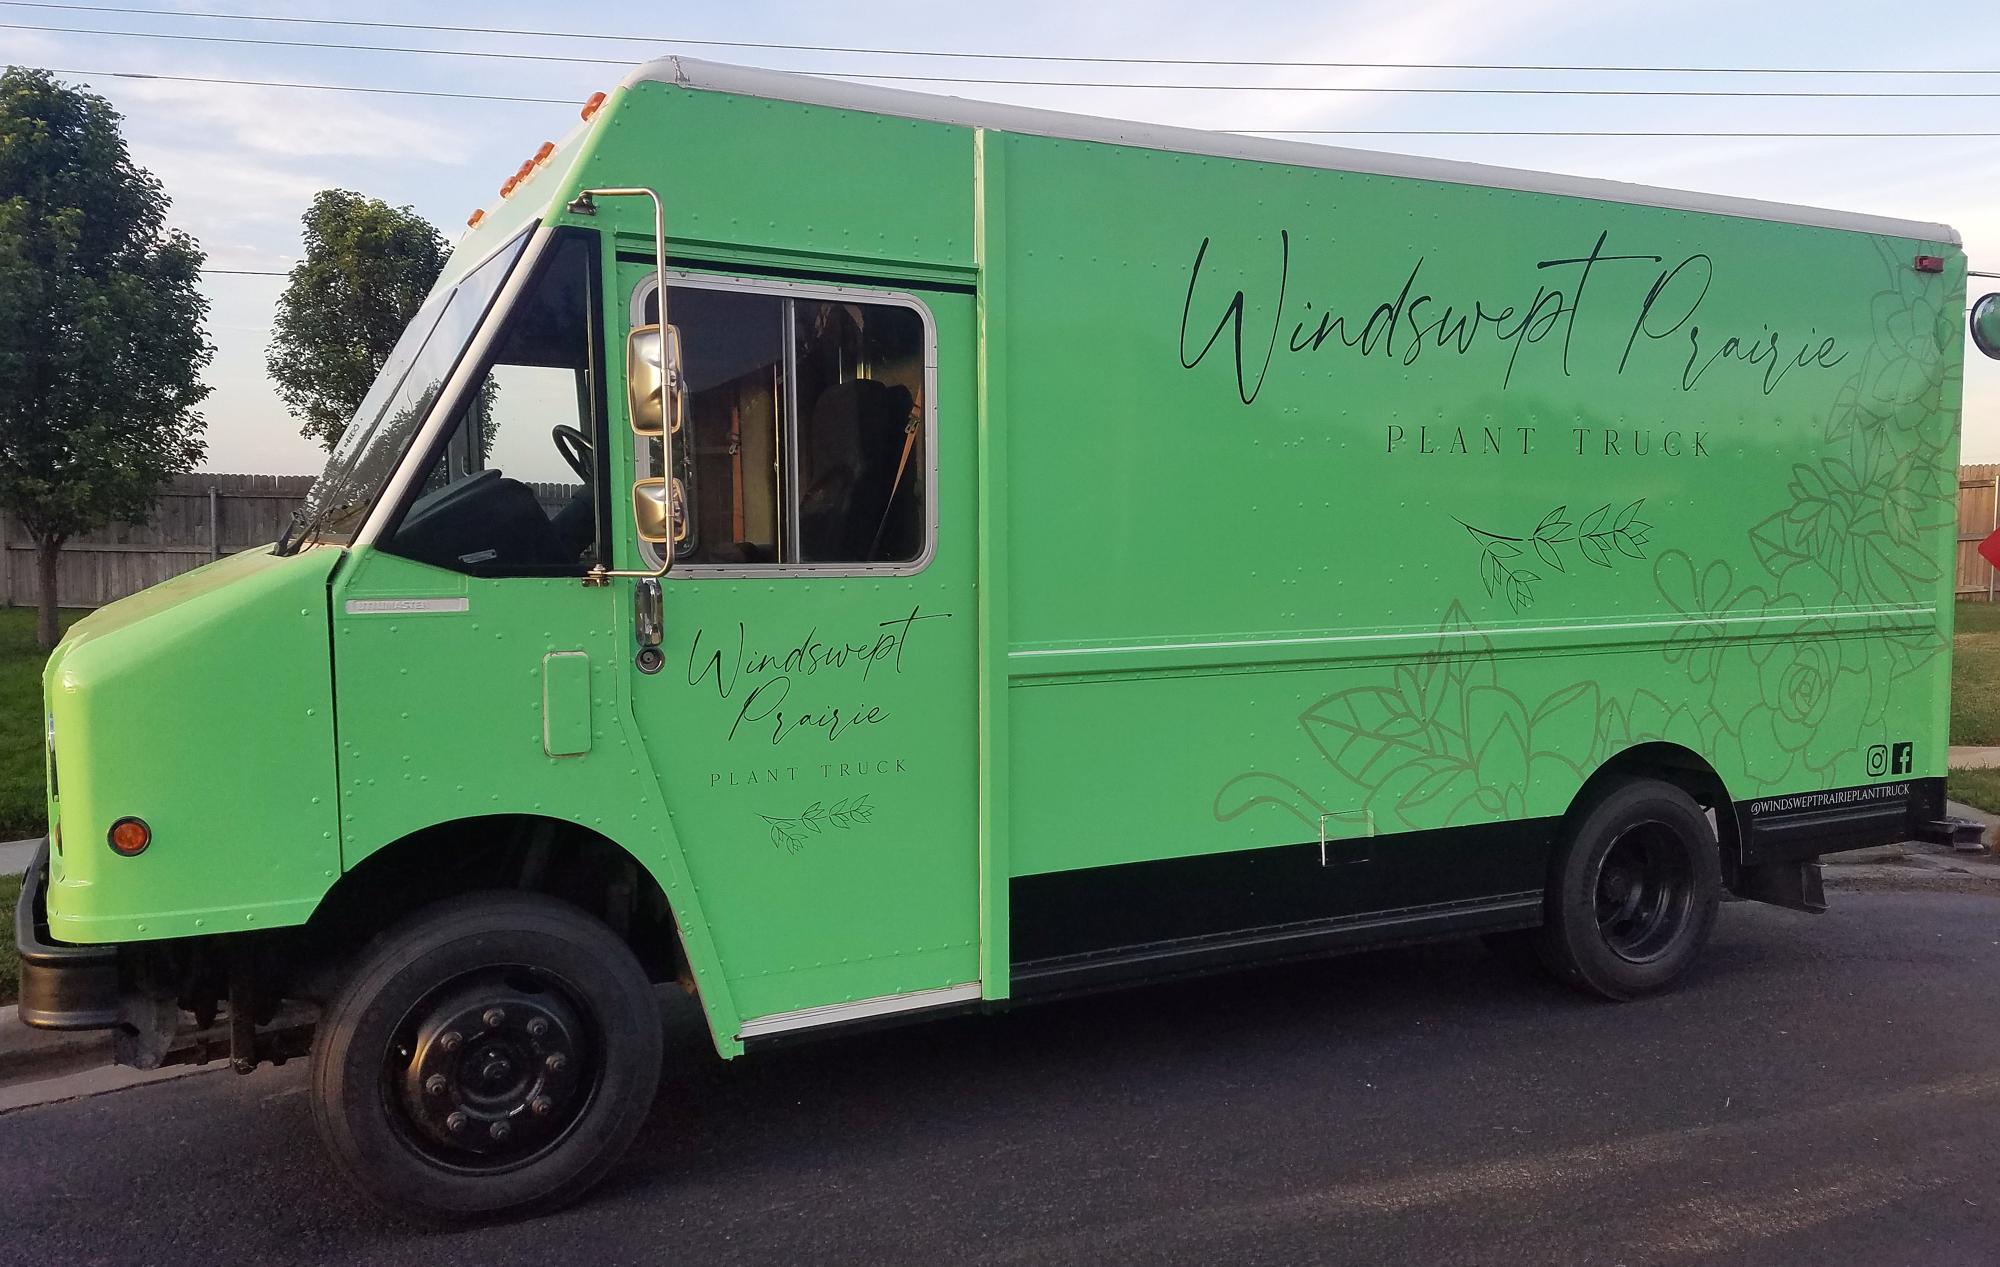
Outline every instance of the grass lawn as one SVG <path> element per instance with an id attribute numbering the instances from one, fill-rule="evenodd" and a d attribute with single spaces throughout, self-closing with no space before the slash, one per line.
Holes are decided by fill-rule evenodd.
<path id="1" fill-rule="evenodd" d="M 1947 796 L 1951 800 L 1993 813 L 2000 813 L 2000 769 L 1966 769 L 1949 771 L 1947 781 Z"/>
<path id="2" fill-rule="evenodd" d="M 1949 738 L 1951 745 L 1989 746 L 2000 745 L 2000 604 L 1962 602 L 1957 605 L 1952 668 L 1952 693 Z"/>
<path id="3" fill-rule="evenodd" d="M 0 876 L 0 1005 L 13 1003 L 17 998 L 19 983 L 19 964 L 15 948 L 15 909 L 21 886 L 21 878 L 17 876 Z"/>
<path id="4" fill-rule="evenodd" d="M 31 608 L 0 608 L 0 841 L 39 836 L 46 830 L 43 708 L 41 704 L 41 675 L 48 655 L 36 645 L 37 612 Z M 65 628 L 86 613 L 67 609 L 59 614 Z"/>
<path id="5" fill-rule="evenodd" d="M 39 836 L 46 831 L 43 709 L 41 703 L 41 675 L 48 656 L 36 645 L 37 612 L 31 608 L 0 608 L 0 841 Z M 20 876 L 0 874 L 0 1005 L 12 1003 L 17 998 L 19 970 L 14 945 L 14 908 L 20 889 Z M 78 609 L 59 613 L 64 629 L 85 613 Z"/>

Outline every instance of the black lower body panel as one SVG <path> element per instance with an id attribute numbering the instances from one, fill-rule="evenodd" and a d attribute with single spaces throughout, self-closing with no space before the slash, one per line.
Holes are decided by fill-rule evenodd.
<path id="1" fill-rule="evenodd" d="M 1547 818 L 1340 841 L 1323 848 L 1316 842 L 1015 877 L 1011 885 L 1012 995 L 1019 998 L 1274 960 L 1324 954 L 1482 931 L 1538 925 L 1548 862 L 1562 820 Z"/>
<path id="2" fill-rule="evenodd" d="M 1931 776 L 1739 801 L 1735 807 L 1741 838 L 1741 861 L 1746 866 L 1807 861 L 1824 854 L 1935 837 L 1945 822 L 1945 779 Z"/>

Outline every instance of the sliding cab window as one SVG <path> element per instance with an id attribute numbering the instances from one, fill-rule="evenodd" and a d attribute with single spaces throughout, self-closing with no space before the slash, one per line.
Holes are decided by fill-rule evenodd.
<path id="1" fill-rule="evenodd" d="M 553 240 L 535 277 L 518 295 L 490 354 L 483 377 L 464 400 L 384 549 L 444 568 L 484 576 L 578 574 L 599 559 L 597 440 L 601 415 L 593 295 L 596 262 L 594 237 L 578 231 Z"/>
<path id="2" fill-rule="evenodd" d="M 908 305 L 676 283 L 669 289 L 669 318 L 681 333 L 687 419 L 673 455 L 691 505 L 690 531 L 675 555 L 682 562 L 733 567 L 914 566 L 924 555 L 932 489 L 926 418 L 928 332 L 922 312 Z M 662 448 L 655 440 L 642 445 L 640 466 L 658 475 Z M 645 294 L 640 319 L 657 320 L 657 297 Z"/>

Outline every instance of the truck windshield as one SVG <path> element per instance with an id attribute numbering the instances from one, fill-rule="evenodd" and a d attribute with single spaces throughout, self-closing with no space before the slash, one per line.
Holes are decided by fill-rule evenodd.
<path id="1" fill-rule="evenodd" d="M 332 453 L 329 462 L 301 504 L 279 548 L 283 554 L 320 540 L 349 541 L 359 528 L 457 364 L 522 251 L 529 234 L 524 232 L 449 289 L 434 292 L 406 327 Z"/>

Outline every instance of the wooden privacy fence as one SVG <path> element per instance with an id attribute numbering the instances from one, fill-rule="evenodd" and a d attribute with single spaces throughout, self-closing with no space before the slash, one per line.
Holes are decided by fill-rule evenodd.
<path id="1" fill-rule="evenodd" d="M 1963 465 L 1958 473 L 1958 531 L 1956 588 L 1959 598 L 1991 602 L 2000 596 L 2000 579 L 1993 568 L 1977 551 L 1977 545 L 2000 526 L 2000 464 Z"/>
<path id="2" fill-rule="evenodd" d="M 63 606 L 98 607 L 225 555 L 277 540 L 315 477 L 197 472 L 177 477 L 156 503 L 147 523 L 134 525 L 116 523 L 65 543 L 59 565 L 59 599 Z M 24 527 L 11 515 L 0 517 L 0 600 L 10 607 L 38 602 L 35 544 Z"/>
<path id="3" fill-rule="evenodd" d="M 316 477 L 198 472 L 177 477 L 156 503 L 147 523 L 138 525 L 115 524 L 65 543 L 59 565 L 59 602 L 66 607 L 96 608 L 227 555 L 276 541 Z M 39 598 L 34 541 L 12 515 L 0 516 L 0 604 L 31 607 Z M 572 497 L 578 485 L 531 482 L 530 486 L 551 516 Z"/>

